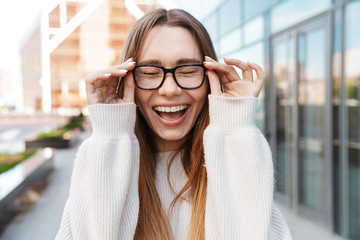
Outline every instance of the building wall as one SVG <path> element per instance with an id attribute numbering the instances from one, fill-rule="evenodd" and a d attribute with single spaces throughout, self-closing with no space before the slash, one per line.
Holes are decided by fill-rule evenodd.
<path id="1" fill-rule="evenodd" d="M 22 84 L 22 89 L 24 106 L 24 110 L 28 112 L 38 111 L 41 110 L 42 89 L 41 85 L 42 77 L 41 41 L 41 29 L 40 22 L 36 21 L 36 26 L 34 30 L 25 41 L 20 49 L 20 53 Z"/>
<path id="2" fill-rule="evenodd" d="M 263 90 L 256 120 L 259 127 L 265 134 L 272 148 L 276 173 L 277 198 L 295 212 L 321 223 L 331 231 L 350 239 L 360 239 L 360 69 L 359 65 L 360 47 L 360 0 L 338 0 L 229 0 L 205 1 L 201 0 L 194 4 L 189 1 L 178 1 L 180 7 L 184 8 L 201 20 L 211 35 L 220 61 L 225 56 L 259 63 L 267 73 L 267 81 Z"/>
<path id="3" fill-rule="evenodd" d="M 84 93 L 84 80 L 91 75 L 102 69 L 118 64 L 122 48 L 128 32 L 136 19 L 126 10 L 123 0 L 105 0 L 75 31 L 52 52 L 50 57 L 51 67 L 51 76 L 52 102 L 53 108 L 62 107 L 86 107 L 86 97 Z M 67 3 L 67 7 L 69 18 L 82 8 L 81 3 Z M 55 27 L 59 18 L 59 12 L 55 9 L 52 13 L 51 18 Z"/>

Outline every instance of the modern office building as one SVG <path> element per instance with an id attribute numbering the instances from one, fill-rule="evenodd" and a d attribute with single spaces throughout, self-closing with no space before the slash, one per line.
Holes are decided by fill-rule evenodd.
<path id="1" fill-rule="evenodd" d="M 341 236 L 351 239 L 360 239 L 360 18 L 360 1 L 334 0 L 238 0 L 210 1 L 202 0 L 193 5 L 188 1 L 177 1 L 181 7 L 191 12 L 203 22 L 212 36 L 219 58 L 226 56 L 256 62 L 262 65 L 266 71 L 268 78 L 262 96 L 262 102 L 259 106 L 257 123 L 264 132 L 272 148 L 276 170 L 276 197 L 296 213 L 321 223 L 331 231 Z"/>
<path id="2" fill-rule="evenodd" d="M 104 0 L 64 41 L 50 54 L 51 78 L 51 96 L 52 108 L 65 107 L 86 107 L 85 78 L 102 69 L 107 68 L 118 63 L 122 47 L 125 41 L 128 31 L 136 19 L 126 8 L 124 0 Z M 50 28 L 60 27 L 61 5 L 57 5 L 49 14 Z M 82 1 L 74 2 L 69 1 L 66 5 L 67 15 L 68 19 L 77 14 L 84 7 Z"/>
<path id="3" fill-rule="evenodd" d="M 22 93 L 23 109 L 28 112 L 41 111 L 42 101 L 42 89 L 41 87 L 43 79 L 42 72 L 43 65 L 42 64 L 41 29 L 40 18 L 37 18 L 33 24 L 33 28 L 26 33 L 24 38 L 24 42 L 20 44 L 19 54 L 20 56 L 20 68 L 22 79 L 22 86 L 21 84 Z"/>

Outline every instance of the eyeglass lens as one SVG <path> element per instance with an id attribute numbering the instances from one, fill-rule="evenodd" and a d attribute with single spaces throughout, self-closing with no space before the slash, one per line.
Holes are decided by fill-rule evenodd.
<path id="1" fill-rule="evenodd" d="M 154 66 L 140 66 L 135 69 L 134 76 L 136 83 L 140 88 L 149 89 L 154 89 L 158 88 L 161 84 L 164 78 L 164 71 L 162 68 Z M 204 71 L 203 67 L 199 66 L 182 66 L 175 69 L 175 79 L 180 87 L 185 88 L 196 88 L 202 85 L 204 75 Z"/>

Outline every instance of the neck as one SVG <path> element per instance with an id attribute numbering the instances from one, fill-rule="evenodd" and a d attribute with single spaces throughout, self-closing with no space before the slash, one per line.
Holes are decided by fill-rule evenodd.
<path id="1" fill-rule="evenodd" d="M 157 139 L 156 141 L 156 145 L 159 152 L 165 152 L 174 151 L 178 149 L 181 145 L 181 141 L 179 140 L 169 140 Z"/>

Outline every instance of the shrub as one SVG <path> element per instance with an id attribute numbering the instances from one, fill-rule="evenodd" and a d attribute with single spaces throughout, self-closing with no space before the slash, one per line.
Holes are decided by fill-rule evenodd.
<path id="1" fill-rule="evenodd" d="M 14 167 L 26 159 L 35 154 L 36 150 L 27 150 L 25 151 L 20 153 L 14 154 L 8 154 L 6 153 L 0 154 L 0 174 Z"/>
<path id="2" fill-rule="evenodd" d="M 51 131 L 38 134 L 37 137 L 38 140 L 44 139 L 63 138 L 65 133 L 68 131 L 78 128 L 81 128 L 84 121 L 85 121 L 85 117 L 81 114 L 78 116 L 72 117 L 66 125 L 62 127 L 52 130 Z"/>

